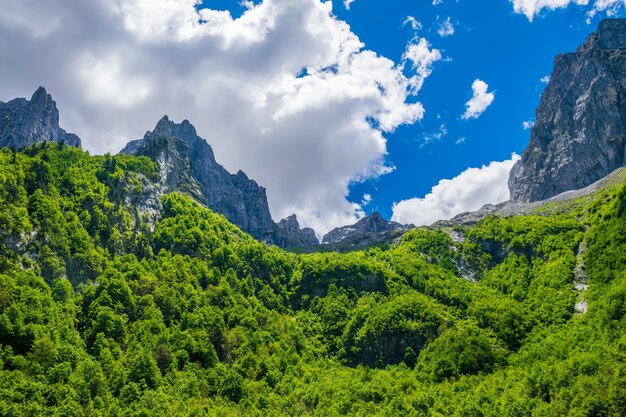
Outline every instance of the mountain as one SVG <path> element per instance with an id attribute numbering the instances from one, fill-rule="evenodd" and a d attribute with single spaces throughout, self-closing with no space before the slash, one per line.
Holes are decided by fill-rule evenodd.
<path id="1" fill-rule="evenodd" d="M 353 225 L 332 230 L 324 239 L 328 247 L 371 245 L 396 233 L 403 238 L 370 250 L 297 254 L 261 243 L 207 206 L 212 204 L 282 246 L 311 244 L 315 237 L 311 229 L 301 229 L 295 215 L 273 224 L 263 189 L 241 172 L 232 175 L 216 162 L 211 148 L 187 121 L 177 124 L 165 118 L 141 140 L 131 142 L 120 155 L 91 155 L 78 147 L 60 145 L 35 134 L 46 122 L 51 136 L 55 118 L 24 121 L 31 103 L 48 102 L 47 109 L 56 108 L 44 91 L 44 96 L 11 104 L 7 119 L 24 130 L 8 129 L 14 145 L 0 148 L 0 416 L 66 415 L 71 416 L 260 416 L 624 416 L 626 398 L 626 168 L 619 168 L 587 187 L 535 202 L 509 201 L 426 228 L 410 228 L 372 214 Z M 561 104 L 557 112 L 582 102 L 579 118 L 612 133 L 618 116 L 601 113 L 589 101 L 613 100 L 608 91 L 594 89 L 608 77 L 602 76 L 588 86 L 598 96 Z M 588 46 L 617 44 L 621 34 L 591 37 Z M 556 172 L 570 161 L 551 156 Z M 583 161 L 590 155 L 567 154 L 564 140 L 561 154 Z M 39 142 L 23 149 L 26 137 Z M 600 34 L 613 24 L 602 23 Z"/>
<path id="2" fill-rule="evenodd" d="M 377 211 L 349 226 L 345 226 L 333 229 L 323 237 L 322 244 L 344 250 L 349 248 L 351 249 L 362 248 L 384 242 L 390 242 L 401 235 L 408 230 L 415 227 L 411 225 L 404 225 L 394 222 L 385 220 Z"/>
<path id="3" fill-rule="evenodd" d="M 46 141 L 62 143 L 75 147 L 81 147 L 80 138 L 74 134 L 68 133 L 63 129 L 59 127 L 59 112 L 56 103 L 43 87 L 39 87 L 29 101 L 24 98 L 17 98 L 6 103 L 0 102 L 0 147 L 12 147 L 16 149 L 21 149 L 36 143 L 40 143 Z"/>
<path id="4" fill-rule="evenodd" d="M 157 163 L 160 169 L 158 179 L 151 183 L 144 184 L 146 191 L 140 200 L 140 207 L 145 211 L 153 212 L 161 196 L 174 191 L 184 192 L 217 213 L 223 214 L 228 220 L 258 240 L 285 248 L 315 248 L 320 244 L 312 228 L 301 228 L 295 214 L 275 223 L 271 217 L 265 188 L 259 185 L 242 171 L 232 174 L 216 161 L 213 150 L 206 140 L 200 137 L 192 124 L 187 119 L 177 124 L 164 115 L 152 131 L 147 131 L 142 139 L 132 140 L 121 150 L 121 154 L 145 156 Z M 0 102 L 0 147 L 25 148 L 33 144 L 47 141 L 61 143 L 76 147 L 82 146 L 79 137 L 66 131 L 59 127 L 59 113 L 56 103 L 44 88 L 40 86 L 30 100 L 18 98 L 5 103 Z M 324 243 L 354 248 L 391 240 L 404 228 L 399 224 L 385 221 L 377 212 L 354 225 L 335 229 L 324 237 Z"/>
<path id="5" fill-rule="evenodd" d="M 175 123 L 166 116 L 159 121 L 154 129 L 146 133 L 143 138 L 129 142 L 120 153 L 147 156 L 158 164 L 161 173 L 154 182 L 144 184 L 146 190 L 139 202 L 143 210 L 153 212 L 161 196 L 176 190 L 186 193 L 216 212 L 224 215 L 227 219 L 258 240 L 284 247 L 301 247 L 317 245 L 318 241 L 313 230 L 308 228 L 301 229 L 295 215 L 276 223 L 272 220 L 265 190 L 242 171 L 232 174 L 217 162 L 211 147 L 196 131 L 189 121 L 185 120 L 181 123 Z M 22 149 L 34 144 L 49 141 L 76 147 L 81 147 L 81 139 L 59 127 L 59 113 L 56 103 L 43 87 L 39 87 L 30 100 L 18 98 L 5 103 L 0 102 L 0 147 Z"/>
<path id="6" fill-rule="evenodd" d="M 193 125 L 187 119 L 180 123 L 175 123 L 166 116 L 160 120 L 152 131 L 148 131 L 142 139 L 130 141 L 120 153 L 147 156 L 159 165 L 163 194 L 176 190 L 185 192 L 214 211 L 223 215 L 231 222 L 258 240 L 284 247 L 300 247 L 313 241 L 315 234 L 312 230 L 301 230 L 295 217 L 276 224 L 271 217 L 265 189 L 251 179 L 242 171 L 232 174 L 216 161 L 212 148 L 203 138 L 199 137 Z"/>
<path id="7" fill-rule="evenodd" d="M 529 145 L 510 173 L 509 184 L 512 201 L 523 202 L 544 200 L 568 190 L 579 189 L 593 183 L 625 164 L 626 140 L 626 19 L 609 19 L 601 21 L 598 28 L 576 52 L 560 55 L 555 58 L 553 71 L 536 113 L 536 122 L 532 129 Z"/>
<path id="8" fill-rule="evenodd" d="M 156 216 L 149 219 L 138 205 L 152 187 L 161 188 L 163 165 L 132 155 L 92 155 L 77 148 L 45 142 L 18 152 L 0 148 L 0 415 L 142 416 L 262 416 L 623 416 L 626 399 L 626 175 L 623 169 L 590 195 L 553 203 L 541 213 L 508 217 L 493 217 L 451 228 L 410 230 L 398 241 L 373 250 L 295 254 L 259 242 L 185 193 L 171 193 L 151 203 Z M 174 165 L 189 152 L 185 142 L 167 136 L 153 143 Z M 192 189 L 201 186 L 186 174 L 193 169 L 182 164 L 182 170 L 167 177 Z M 366 220 L 367 230 L 383 232 L 390 227 L 377 214 Z M 298 226 L 296 217 L 283 221 L 286 230 Z"/>

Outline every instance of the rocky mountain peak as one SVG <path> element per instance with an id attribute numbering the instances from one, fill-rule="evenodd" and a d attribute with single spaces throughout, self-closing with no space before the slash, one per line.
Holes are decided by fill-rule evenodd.
<path id="1" fill-rule="evenodd" d="M 159 121 L 152 132 L 148 132 L 147 135 L 151 137 L 162 136 L 173 137 L 181 139 L 189 143 L 198 140 L 202 140 L 198 135 L 194 126 L 186 119 L 179 123 L 172 122 L 166 114 Z"/>
<path id="2" fill-rule="evenodd" d="M 31 99 L 31 103 L 54 105 L 56 108 L 56 106 L 50 94 L 48 94 L 46 90 L 43 86 L 39 86 L 35 92 L 34 93 Z"/>
<path id="3" fill-rule="evenodd" d="M 600 22 L 597 30 L 589 36 L 585 42 L 577 49 L 577 53 L 583 53 L 592 50 L 601 50 L 622 49 L 626 48 L 626 19 L 605 19 Z"/>
<path id="4" fill-rule="evenodd" d="M 336 228 L 332 230 L 324 236 L 322 242 L 325 244 L 335 244 L 344 241 L 359 241 L 372 238 L 377 235 L 382 235 L 394 231 L 405 231 L 413 227 L 409 225 L 403 225 L 399 223 L 385 220 L 380 213 L 377 211 L 361 219 L 353 225 Z"/>
<path id="5" fill-rule="evenodd" d="M 512 202 L 528 202 L 544 200 L 566 191 L 586 187 L 625 164 L 626 144 L 626 19 L 609 19 L 601 22 L 598 28 L 576 52 L 560 55 L 555 58 L 553 73 L 541 99 L 536 115 L 536 122 L 532 129 L 529 145 L 510 173 L 509 184 Z"/>
<path id="6" fill-rule="evenodd" d="M 279 223 L 288 226 L 299 226 L 296 213 L 291 215 L 281 220 Z"/>
<path id="7" fill-rule="evenodd" d="M 66 144 L 71 146 L 80 147 L 81 142 L 77 135 L 68 133 L 63 129 L 59 127 L 59 113 L 56 103 L 43 87 L 39 87 L 28 101 L 24 98 L 18 98 L 5 103 L 0 102 L 0 147 L 10 146 L 19 149 L 24 148 L 33 144 L 46 141 L 52 141 Z"/>
<path id="8" fill-rule="evenodd" d="M 281 246 L 287 247 L 291 246 L 296 247 L 306 247 L 318 245 L 319 243 L 314 230 L 310 228 L 302 228 L 301 230 L 296 214 L 291 215 L 277 223 L 280 234 L 283 238 L 284 242 Z"/>
<path id="9" fill-rule="evenodd" d="M 378 211 L 376 211 L 371 214 L 358 221 L 355 225 L 356 228 L 366 229 L 371 232 L 377 232 L 389 230 L 398 224 L 390 221 L 386 221 Z"/>
<path id="10" fill-rule="evenodd" d="M 240 170 L 235 174 L 230 173 L 216 161 L 211 145 L 197 134 L 195 127 L 187 120 L 177 123 L 164 116 L 157 124 L 153 130 L 146 133 L 142 139 L 132 141 L 127 144 L 122 153 L 147 156 L 159 164 L 163 185 L 163 192 L 184 191 L 214 211 L 222 214 L 231 222 L 258 240 L 285 247 L 290 246 L 302 246 L 319 243 L 312 229 L 300 229 L 297 220 L 284 225 L 274 223 L 271 216 L 266 194 L 266 190 Z"/>

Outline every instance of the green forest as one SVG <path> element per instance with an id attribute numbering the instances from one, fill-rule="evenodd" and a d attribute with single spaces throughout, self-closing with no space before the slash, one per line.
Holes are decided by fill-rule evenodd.
<path id="1" fill-rule="evenodd" d="M 143 156 L 95 156 L 68 146 L 44 143 L 19 151 L 0 149 L 0 416 L 498 416 L 626 416 L 626 181 L 616 182 L 587 198 L 547 207 L 535 214 L 508 218 L 489 217 L 475 225 L 445 230 L 419 228 L 406 233 L 400 241 L 355 252 L 296 254 L 258 242 L 186 195 L 175 193 L 161 197 L 158 211 L 141 210 L 141 204 L 160 174 L 155 164 Z"/>

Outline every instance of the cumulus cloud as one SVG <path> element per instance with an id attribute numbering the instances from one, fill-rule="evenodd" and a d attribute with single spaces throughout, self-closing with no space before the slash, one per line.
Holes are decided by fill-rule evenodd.
<path id="1" fill-rule="evenodd" d="M 531 120 L 527 120 L 527 121 L 522 122 L 522 126 L 524 130 L 526 130 L 530 129 L 534 126 L 535 122 L 536 121 Z"/>
<path id="2" fill-rule="evenodd" d="M 393 213 L 392 220 L 405 224 L 424 225 L 430 225 L 438 220 L 449 219 L 458 214 L 469 211 L 476 211 L 486 204 L 495 204 L 509 199 L 509 191 L 507 183 L 509 173 L 515 162 L 520 159 L 519 155 L 513 154 L 511 159 L 499 162 L 492 162 L 479 168 L 469 168 L 454 178 L 440 180 L 424 198 L 415 198 L 402 201 L 393 205 Z"/>
<path id="3" fill-rule="evenodd" d="M 540 80 L 540 82 L 544 84 L 548 84 L 550 80 L 550 75 L 547 75 L 543 77 Z"/>
<path id="4" fill-rule="evenodd" d="M 432 72 L 432 68 L 434 63 L 442 59 L 441 53 L 438 49 L 432 48 L 428 41 L 424 38 L 415 38 L 409 43 L 405 52 L 403 55 L 403 61 L 410 62 L 415 74 L 409 79 L 409 83 L 412 88 L 412 92 L 415 94 L 421 89 L 425 80 Z"/>
<path id="5" fill-rule="evenodd" d="M 346 10 L 350 10 L 350 7 L 352 3 L 354 3 L 355 0 L 344 0 L 344 8 L 345 6 Z"/>
<path id="6" fill-rule="evenodd" d="M 454 34 L 455 33 L 455 29 L 450 17 L 449 17 L 441 23 L 438 28 L 437 33 L 442 37 L 450 36 Z"/>
<path id="7" fill-rule="evenodd" d="M 332 3 L 315 0 L 265 0 L 259 4 L 245 3 L 246 11 L 236 19 L 228 12 L 200 7 L 198 0 L 4 0 L 0 12 L 0 100 L 5 101 L 14 97 L 29 97 L 39 84 L 45 86 L 59 103 L 62 127 L 81 135 L 85 148 L 95 153 L 116 152 L 129 140 L 141 137 L 166 113 L 174 120 L 189 119 L 213 147 L 217 158 L 230 171 L 241 169 L 267 189 L 271 211 L 276 220 L 295 212 L 304 225 L 315 227 L 320 234 L 333 227 L 350 223 L 363 215 L 358 204 L 346 200 L 350 183 L 382 175 L 392 169 L 385 163 L 386 145 L 385 133 L 420 119 L 425 111 L 420 103 L 408 97 L 418 91 L 439 51 L 428 49 L 426 41 L 408 45 L 406 58 L 415 64 L 412 71 L 367 49 L 346 24 L 332 15 Z"/>
<path id="8" fill-rule="evenodd" d="M 488 84 L 479 79 L 475 79 L 472 85 L 472 90 L 473 94 L 471 99 L 466 104 L 466 110 L 462 117 L 465 120 L 477 118 L 491 105 L 495 97 L 494 92 L 488 92 Z"/>
<path id="9" fill-rule="evenodd" d="M 588 13 L 591 17 L 600 12 L 606 12 L 610 15 L 616 13 L 618 9 L 623 8 L 626 4 L 626 0 L 552 0 L 510 0 L 516 13 L 524 14 L 532 22 L 536 16 L 540 14 L 544 9 L 549 10 L 553 10 L 566 7 L 572 5 L 586 6 L 591 4 L 591 8 Z"/>

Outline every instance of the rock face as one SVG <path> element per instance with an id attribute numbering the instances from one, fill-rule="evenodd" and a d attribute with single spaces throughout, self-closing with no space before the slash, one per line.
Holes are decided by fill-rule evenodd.
<path id="1" fill-rule="evenodd" d="M 278 245 L 284 247 L 308 247 L 318 245 L 319 243 L 314 230 L 310 228 L 300 228 L 296 215 L 294 214 L 284 219 L 277 223 L 279 240 Z"/>
<path id="2" fill-rule="evenodd" d="M 51 141 L 77 147 L 82 145 L 79 137 L 64 130 L 59 127 L 59 114 L 56 103 L 43 87 L 39 87 L 29 101 L 24 98 L 17 98 L 6 103 L 0 102 L 0 147 L 12 147 L 16 149 L 21 149 L 40 142 Z"/>
<path id="3" fill-rule="evenodd" d="M 130 141 L 120 153 L 148 156 L 160 167 L 163 192 L 167 193 L 175 190 L 185 192 L 214 211 L 222 214 L 231 222 L 258 240 L 284 247 L 293 246 L 301 246 L 315 236 L 310 229 L 300 230 L 295 215 L 278 225 L 272 219 L 269 208 L 265 189 L 249 178 L 241 170 L 236 174 L 231 174 L 215 160 L 213 151 L 209 144 L 199 136 L 191 123 L 185 119 L 182 123 L 175 123 L 165 116 L 157 124 L 154 130 L 146 133 L 143 139 Z"/>
<path id="4" fill-rule="evenodd" d="M 276 227 L 271 217 L 264 188 L 251 180 L 241 171 L 233 175 L 216 162 L 212 148 L 206 141 L 198 136 L 194 127 L 186 120 L 181 123 L 173 123 L 166 115 L 157 124 L 154 130 L 146 133 L 143 139 L 130 142 L 120 153 L 148 156 L 158 164 L 161 171 L 161 177 L 166 186 L 165 193 L 176 190 L 186 192 L 214 211 L 222 214 L 230 221 L 257 239 L 273 243 L 273 237 Z"/>
<path id="5" fill-rule="evenodd" d="M 511 171 L 509 182 L 512 202 L 529 202 L 543 200 L 568 190 L 579 189 L 591 184 L 625 164 L 626 138 L 626 19 L 608 19 L 602 21 L 597 29 L 576 52 L 560 55 L 555 58 L 553 73 L 536 112 L 536 123 L 532 129 L 529 146 Z"/>
<path id="6" fill-rule="evenodd" d="M 379 241 L 389 240 L 391 234 L 395 233 L 400 235 L 414 226 L 406 225 L 386 220 L 377 212 L 374 213 L 360 220 L 353 225 L 336 228 L 332 230 L 323 237 L 322 243 L 330 245 L 345 244 L 362 247 L 367 246 L 369 243 L 374 244 Z"/>

